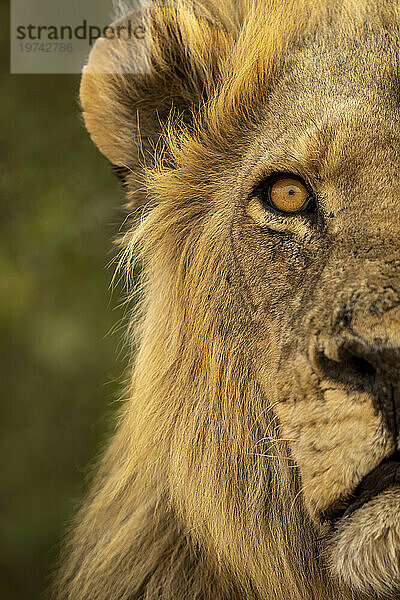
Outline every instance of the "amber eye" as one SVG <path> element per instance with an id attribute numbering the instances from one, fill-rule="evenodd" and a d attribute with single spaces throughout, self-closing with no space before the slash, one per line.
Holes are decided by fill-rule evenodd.
<path id="1" fill-rule="evenodd" d="M 267 186 L 263 188 L 262 192 L 263 200 L 267 202 L 272 208 L 282 213 L 289 213 L 310 212 L 311 202 L 313 198 L 306 186 L 302 181 L 293 177 L 284 175 L 270 181 Z"/>

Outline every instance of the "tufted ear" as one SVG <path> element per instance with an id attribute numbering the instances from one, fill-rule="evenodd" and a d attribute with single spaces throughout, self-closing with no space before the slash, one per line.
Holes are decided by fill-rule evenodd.
<path id="1" fill-rule="evenodd" d="M 136 171 L 144 160 L 152 160 L 153 150 L 158 141 L 162 128 L 171 112 L 179 113 L 186 122 L 190 121 L 193 109 L 206 101 L 218 77 L 219 66 L 229 44 L 229 35 L 224 24 L 215 25 L 215 15 L 198 13 L 185 2 L 178 5 L 162 4 L 150 8 L 132 12 L 111 25 L 104 38 L 100 38 L 93 47 L 82 77 L 80 95 L 85 123 L 93 141 L 114 166 L 120 177 L 125 171 Z"/>

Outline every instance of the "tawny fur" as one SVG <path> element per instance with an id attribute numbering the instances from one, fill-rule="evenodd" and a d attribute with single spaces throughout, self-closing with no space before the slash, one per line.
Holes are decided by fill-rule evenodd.
<path id="1" fill-rule="evenodd" d="M 392 583 L 400 580 L 400 563 L 398 555 L 398 550 L 400 543 L 398 524 L 400 520 L 400 488 L 396 486 L 388 489 L 364 506 L 351 516 L 348 523 L 344 523 L 339 527 L 332 540 L 330 550 L 332 554 L 328 559 L 331 563 L 332 570 L 342 579 L 367 593 L 376 593 L 386 598 L 399 597 L 399 591 L 393 591 Z M 391 549 L 392 556 L 388 557 L 386 552 L 388 545 Z M 358 535 L 354 537 L 354 530 L 359 531 Z M 365 570 L 370 574 L 365 578 Z"/>
<path id="2" fill-rule="evenodd" d="M 337 361 L 337 342 L 345 306 L 355 331 L 395 348 L 399 346 L 398 217 L 394 186 L 398 170 L 398 115 L 391 77 L 398 69 L 398 3 L 342 1 L 205 0 L 154 5 L 150 11 L 130 14 L 129 19 L 146 25 L 146 45 L 99 40 L 92 52 L 82 80 L 81 98 L 85 121 L 92 138 L 111 163 L 123 169 L 132 223 L 123 240 L 122 267 L 126 269 L 129 294 L 133 294 L 133 262 L 140 266 L 141 301 L 132 320 L 132 376 L 116 430 L 66 544 L 54 594 L 60 600 L 373 600 L 389 590 L 395 595 L 399 581 L 378 584 L 383 562 L 392 553 L 390 577 L 397 575 L 399 529 L 392 523 L 391 541 L 381 546 L 376 562 L 357 557 L 357 543 L 374 551 L 350 524 L 339 541 L 320 517 L 326 509 L 350 495 L 362 477 L 396 448 L 383 416 L 369 395 L 331 386 L 318 371 L 317 350 Z M 268 214 L 251 192 L 260 180 L 275 171 L 298 173 L 314 183 L 327 206 L 325 231 L 320 236 L 305 221 Z M 385 209 L 370 202 L 371 189 L 385 197 Z M 348 565 L 340 564 L 342 549 L 348 550 Z M 382 105 L 386 79 L 389 99 Z M 393 295 L 384 302 L 390 280 Z"/>

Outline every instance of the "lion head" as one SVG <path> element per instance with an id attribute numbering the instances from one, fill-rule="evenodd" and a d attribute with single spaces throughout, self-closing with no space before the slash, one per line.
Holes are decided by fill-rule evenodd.
<path id="1" fill-rule="evenodd" d="M 247 0 L 187 2 L 181 0 L 130 13 L 117 22 L 127 35 L 97 41 L 84 71 L 81 92 L 85 122 L 94 142 L 116 168 L 127 192 L 132 223 L 123 239 L 122 261 L 131 280 L 134 259 L 140 262 L 141 300 L 134 322 L 132 376 L 118 427 L 71 536 L 59 585 L 59 597 L 80 600 L 154 599 L 355 600 L 400 597 L 400 379 L 400 152 L 400 18 L 398 2 L 338 0 L 332 2 Z M 140 25 L 141 37 L 134 39 L 127 33 Z"/>

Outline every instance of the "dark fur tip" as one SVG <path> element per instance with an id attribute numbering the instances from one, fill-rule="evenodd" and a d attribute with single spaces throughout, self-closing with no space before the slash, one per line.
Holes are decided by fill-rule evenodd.
<path id="1" fill-rule="evenodd" d="M 116 165 L 112 164 L 111 167 L 114 174 L 120 181 L 124 189 L 127 185 L 127 183 L 126 179 L 130 171 L 127 167 L 119 165 Z"/>

